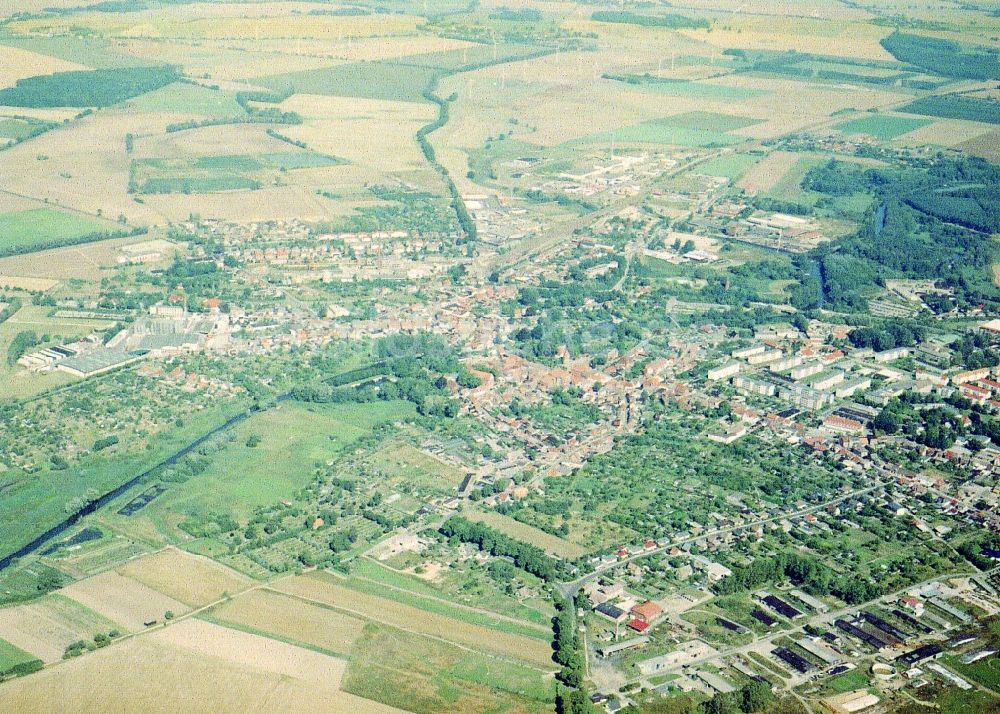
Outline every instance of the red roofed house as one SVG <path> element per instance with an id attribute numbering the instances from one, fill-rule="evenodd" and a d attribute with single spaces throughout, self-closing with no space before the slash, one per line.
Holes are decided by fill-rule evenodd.
<path id="1" fill-rule="evenodd" d="M 658 618 L 662 613 L 662 609 L 657 605 L 651 601 L 647 601 L 636 605 L 632 607 L 630 612 L 637 619 L 649 625 Z"/>
<path id="2" fill-rule="evenodd" d="M 628 623 L 628 627 L 639 633 L 641 633 L 648 629 L 650 625 L 646 622 L 638 619 L 633 619 Z"/>

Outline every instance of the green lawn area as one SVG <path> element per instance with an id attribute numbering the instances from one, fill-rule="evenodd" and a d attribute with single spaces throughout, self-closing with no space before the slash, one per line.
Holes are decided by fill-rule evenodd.
<path id="1" fill-rule="evenodd" d="M 997 712 L 997 700 L 988 694 L 977 689 L 967 690 L 962 690 L 955 687 L 947 687 L 936 699 L 941 714 L 963 714 L 993 712 Z M 927 711 L 923 707 L 920 711 Z"/>
<path id="2" fill-rule="evenodd" d="M 454 494 L 464 477 L 464 472 L 453 465 L 449 464 L 430 454 L 423 452 L 407 443 L 392 442 L 384 444 L 368 458 L 368 462 L 385 475 L 386 479 L 393 484 L 403 483 L 444 494 Z"/>
<path id="3" fill-rule="evenodd" d="M 799 158 L 796 162 L 766 194 L 779 199 L 797 201 L 810 204 L 814 204 L 822 194 L 808 193 L 802 189 L 801 184 L 809 170 L 824 163 L 828 159 L 818 156 L 807 155 Z"/>
<path id="4" fill-rule="evenodd" d="M 0 213 L 0 255 L 7 255 L 54 247 L 64 243 L 69 243 L 88 235 L 110 232 L 116 230 L 116 226 L 108 222 L 82 215 L 73 214 L 49 208 L 39 208 L 23 211 Z"/>
<path id="5" fill-rule="evenodd" d="M 962 664 L 957 657 L 950 655 L 942 658 L 942 663 L 966 679 L 975 681 L 996 692 L 1000 692 L 1000 657 L 990 656 L 968 665 Z"/>
<path id="6" fill-rule="evenodd" d="M 575 559 L 586 553 L 587 549 L 577 544 L 516 520 L 510 516 L 501 514 L 491 510 L 477 510 L 469 510 L 466 515 L 469 519 L 483 523 L 509 536 L 532 544 L 552 554 L 569 559 Z"/>
<path id="7" fill-rule="evenodd" d="M 837 676 L 823 682 L 823 686 L 835 692 L 840 693 L 866 688 L 869 684 L 869 678 L 863 674 L 860 670 L 856 669 Z"/>
<path id="8" fill-rule="evenodd" d="M 296 93 L 420 102 L 424 101 L 422 93 L 431 79 L 439 70 L 399 63 L 381 62 L 360 62 L 337 65 L 332 67 L 275 75 L 261 79 L 260 84 L 276 90 L 281 90 L 292 87 Z"/>
<path id="9" fill-rule="evenodd" d="M 925 126 L 931 122 L 927 120 L 878 114 L 872 114 L 865 117 L 851 120 L 834 125 L 834 128 L 848 135 L 859 134 L 865 134 L 879 140 L 887 141 Z"/>
<path id="10" fill-rule="evenodd" d="M 732 179 L 738 178 L 752 166 L 759 161 L 761 157 L 750 154 L 735 153 L 714 158 L 698 166 L 694 171 L 711 176 L 720 176 Z"/>
<path id="11" fill-rule="evenodd" d="M 396 401 L 359 404 L 326 405 L 285 402 L 274 408 L 255 414 L 229 431 L 232 439 L 223 449 L 209 455 L 210 463 L 205 471 L 183 483 L 174 485 L 136 514 L 133 518 L 150 519 L 157 523 L 171 523 L 179 516 L 197 516 L 221 511 L 245 520 L 256 506 L 269 505 L 290 497 L 298 490 L 311 482 L 315 465 L 326 461 L 356 439 L 367 434 L 375 424 L 406 419 L 415 415 L 415 407 L 409 402 Z M 246 446 L 251 435 L 261 438 L 256 447 Z"/>
<path id="12" fill-rule="evenodd" d="M 245 110 L 236 102 L 233 94 L 186 83 L 174 83 L 162 88 L 131 99 L 122 104 L 123 108 L 142 113 L 163 113 L 194 114 L 207 118 L 218 119 L 244 116 Z"/>

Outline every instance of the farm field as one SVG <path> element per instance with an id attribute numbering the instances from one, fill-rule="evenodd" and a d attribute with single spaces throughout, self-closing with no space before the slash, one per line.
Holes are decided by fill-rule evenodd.
<path id="1" fill-rule="evenodd" d="M 80 640 L 89 640 L 97 633 L 106 634 L 117 627 L 115 623 L 62 594 L 54 593 L 33 602 L 0 609 L 0 638 L 28 652 L 47 663 L 60 660 L 67 645 Z"/>
<path id="2" fill-rule="evenodd" d="M 27 652 L 4 640 L 0 639 L 0 671 L 6 671 L 15 666 L 31 661 L 35 658 Z"/>
<path id="3" fill-rule="evenodd" d="M 62 664 L 37 675 L 4 683 L 4 703 L 17 711 L 29 713 L 52 711 L 69 691 L 74 693 L 74 710 L 84 712 L 105 712 L 108 708 L 133 707 L 145 712 L 208 711 L 246 711 L 254 707 L 269 710 L 295 709 L 380 714 L 397 710 L 337 689 L 345 666 L 344 662 L 314 652 L 200 621 L 188 620 L 153 634 L 132 638 Z"/>
<path id="4" fill-rule="evenodd" d="M 59 592 L 129 631 L 141 631 L 147 622 L 162 621 L 167 610 L 179 616 L 189 610 L 184 604 L 116 572 L 106 572 L 66 586 Z"/>
<path id="5" fill-rule="evenodd" d="M 133 237 L 98 241 L 67 247 L 35 252 L 29 254 L 0 257 L 0 279 L 30 279 L 48 281 L 44 283 L 33 283 L 37 287 L 25 289 L 37 289 L 44 284 L 52 287 L 52 282 L 68 280 L 98 281 L 102 274 L 102 270 L 115 264 L 118 250 L 121 246 L 141 241 L 143 239 Z"/>
<path id="6" fill-rule="evenodd" d="M 857 134 L 864 134 L 880 140 L 891 140 L 930 124 L 930 120 L 924 120 L 904 117 L 885 115 L 873 115 L 852 120 L 834 125 L 834 128 L 848 135 Z"/>
<path id="7" fill-rule="evenodd" d="M 236 102 L 233 94 L 192 84 L 182 83 L 174 83 L 155 91 L 144 94 L 126 101 L 119 105 L 120 111 L 150 114 L 164 113 L 175 115 L 186 114 L 199 117 L 219 119 L 245 116 L 243 108 Z"/>
<path id="8" fill-rule="evenodd" d="M 342 685 L 343 689 L 421 714 L 430 714 L 441 711 L 491 711 L 501 708 L 513 712 L 541 712 L 550 710 L 554 682 L 537 670 L 511 662 L 468 651 L 434 639 L 380 625 L 369 624 L 356 645 Z"/>
<path id="9" fill-rule="evenodd" d="M 697 172 L 712 176 L 721 176 L 733 180 L 740 178 L 749 172 L 763 158 L 752 154 L 743 154 L 735 153 L 714 158 L 699 165 Z"/>
<path id="10" fill-rule="evenodd" d="M 178 600 L 191 607 L 200 607 L 245 589 L 252 581 L 241 575 L 205 558 L 171 548 L 166 549 L 129 562 L 117 571 L 121 574 Z"/>
<path id="11" fill-rule="evenodd" d="M 100 220 L 45 208 L 40 208 L 26 211 L 0 214 L 0 254 L 9 254 L 19 252 L 29 252 L 44 248 L 58 247 L 59 244 L 89 236 L 116 230 L 114 225 Z"/>
<path id="12" fill-rule="evenodd" d="M 276 75 L 258 80 L 275 91 L 290 86 L 299 94 L 310 94 L 396 101 L 418 102 L 422 100 L 422 93 L 436 73 L 435 68 L 392 62 L 365 62 L 340 64 L 322 69 Z"/>
<path id="13" fill-rule="evenodd" d="M 446 640 L 455 644 L 485 650 L 515 660 L 522 660 L 537 667 L 546 668 L 551 667 L 551 649 L 547 638 L 537 639 L 508 634 L 500 629 L 490 629 L 453 619 L 447 616 L 425 611 L 416 607 L 344 587 L 334 576 L 322 573 L 316 573 L 278 582 L 273 587 L 280 592 L 329 605 L 343 612 L 387 625 Z"/>
<path id="14" fill-rule="evenodd" d="M 366 624 L 363 620 L 268 589 L 260 589 L 236 597 L 210 610 L 204 617 L 242 630 L 260 633 L 273 638 L 314 648 L 335 656 L 348 657 L 356 640 L 360 637 Z"/>

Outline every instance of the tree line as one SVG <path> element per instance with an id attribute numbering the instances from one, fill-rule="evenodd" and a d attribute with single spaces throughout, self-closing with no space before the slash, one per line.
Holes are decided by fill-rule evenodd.
<path id="1" fill-rule="evenodd" d="M 565 574 L 563 565 L 536 546 L 512 538 L 484 524 L 471 521 L 461 516 L 452 516 L 440 526 L 439 531 L 446 538 L 454 538 L 462 542 L 475 544 L 482 550 L 496 556 L 512 558 L 516 566 L 537 577 L 549 582 L 555 581 Z"/>

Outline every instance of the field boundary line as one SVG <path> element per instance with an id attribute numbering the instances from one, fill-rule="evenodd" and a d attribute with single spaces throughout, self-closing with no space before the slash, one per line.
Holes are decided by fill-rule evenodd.
<path id="1" fill-rule="evenodd" d="M 553 674 L 557 668 L 554 662 L 551 670 L 542 668 L 524 660 L 514 659 L 459 643 L 438 635 L 431 634 L 378 619 L 362 612 L 340 605 L 336 605 L 309 597 L 277 590 L 276 592 L 307 603 L 331 610 L 345 613 L 369 622 L 374 622 L 384 626 L 418 636 L 429 638 L 456 647 L 465 651 L 490 657 L 494 659 L 524 666 L 538 671 L 544 674 Z M 266 591 L 272 588 L 265 587 Z"/>
<path id="2" fill-rule="evenodd" d="M 409 593 L 417 597 L 438 602 L 461 609 L 489 616 L 515 624 L 524 625 L 532 629 L 537 629 L 542 632 L 549 632 L 550 628 L 543 625 L 489 610 L 456 602 L 440 596 L 428 595 L 387 583 L 383 583 L 363 575 L 352 575 L 348 580 L 352 578 L 364 581 L 401 592 Z M 366 554 L 362 558 L 390 571 L 405 576 L 406 573 L 381 564 Z"/>

